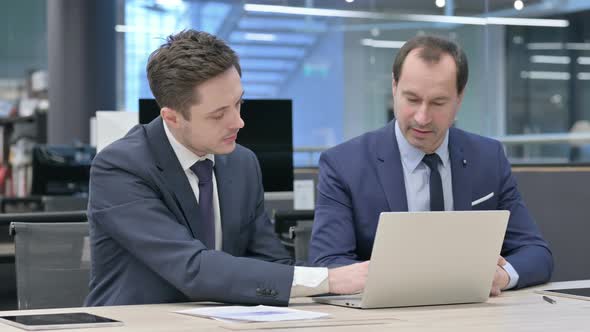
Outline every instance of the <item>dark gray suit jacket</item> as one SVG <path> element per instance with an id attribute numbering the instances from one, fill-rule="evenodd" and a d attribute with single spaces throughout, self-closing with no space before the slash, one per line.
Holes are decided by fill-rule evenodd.
<path id="1" fill-rule="evenodd" d="M 162 120 L 159 116 L 149 124 L 136 126 L 123 138 L 113 143 L 98 154 L 93 162 L 90 178 L 90 193 L 88 211 L 92 257 L 90 289 L 86 302 L 88 306 L 135 304 L 192 301 L 210 301 L 249 304 L 288 305 L 293 275 L 292 260 L 274 233 L 264 207 L 261 174 L 257 159 L 251 151 L 239 145 L 229 155 L 216 155 L 214 169 L 217 181 L 223 236 L 223 251 L 207 250 L 199 239 L 200 233 L 199 222 L 188 222 L 198 217 L 198 206 L 187 178 L 165 134 Z"/>

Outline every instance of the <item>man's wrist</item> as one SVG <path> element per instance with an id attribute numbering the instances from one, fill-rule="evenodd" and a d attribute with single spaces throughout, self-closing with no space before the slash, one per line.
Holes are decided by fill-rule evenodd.
<path id="1" fill-rule="evenodd" d="M 519 275 L 512 265 L 511 265 L 507 260 L 505 265 L 501 266 L 502 268 L 506 273 L 508 277 L 508 283 L 500 290 L 506 290 L 514 288 L 517 284 L 518 283 Z"/>

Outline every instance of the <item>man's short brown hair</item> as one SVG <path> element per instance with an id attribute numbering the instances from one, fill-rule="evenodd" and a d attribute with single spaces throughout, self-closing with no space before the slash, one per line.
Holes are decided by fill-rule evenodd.
<path id="1" fill-rule="evenodd" d="M 398 83 L 401 77 L 403 64 L 408 54 L 415 49 L 420 49 L 418 56 L 427 63 L 438 63 L 443 53 L 452 57 L 456 65 L 457 70 L 456 83 L 458 94 L 462 93 L 467 83 L 468 77 L 468 65 L 467 58 L 463 50 L 455 43 L 443 38 L 432 36 L 419 36 L 411 39 L 404 44 L 398 53 L 394 61 L 393 68 L 393 78 Z"/>
<path id="2" fill-rule="evenodd" d="M 199 101 L 194 89 L 200 84 L 223 73 L 233 66 L 241 74 L 238 56 L 231 48 L 218 38 L 208 33 L 190 29 L 182 31 L 167 38 L 166 42 L 153 52 L 149 57 L 147 67 L 147 75 L 151 91 L 160 107 L 168 107 L 180 112 L 186 120 L 190 119 L 190 106 L 199 102 Z"/>

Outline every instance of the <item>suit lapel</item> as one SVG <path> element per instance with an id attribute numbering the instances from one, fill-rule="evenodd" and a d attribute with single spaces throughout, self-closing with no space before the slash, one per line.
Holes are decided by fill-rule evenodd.
<path id="1" fill-rule="evenodd" d="M 470 158 L 471 156 L 468 152 L 466 144 L 464 144 L 464 139 L 462 139 L 460 131 L 453 128 L 449 129 L 449 150 L 451 165 L 453 200 L 454 210 L 458 211 L 465 210 L 471 210 L 471 185 Z"/>
<path id="2" fill-rule="evenodd" d="M 183 170 L 165 133 L 162 119 L 159 117 L 146 126 L 146 130 L 149 142 L 155 156 L 158 169 L 162 172 L 163 178 L 169 192 L 176 200 L 181 209 L 184 216 L 183 222 L 191 232 L 194 238 L 199 238 L 198 234 L 203 234 L 201 227 L 202 223 L 199 220 L 198 205 L 193 191 Z"/>
<path id="3" fill-rule="evenodd" d="M 235 170 L 232 170 L 229 160 L 229 155 L 215 155 L 215 172 L 220 209 L 220 213 L 222 226 L 222 243 L 223 251 L 235 255 L 236 247 L 235 239 L 239 238 L 240 225 L 239 221 L 239 209 L 235 207 L 239 206 L 236 200 L 236 192 L 233 187 Z"/>
<path id="4" fill-rule="evenodd" d="M 396 139 L 394 129 L 395 121 L 391 121 L 384 129 L 377 138 L 377 168 L 379 180 L 386 197 L 390 211 L 408 211 L 406 192 L 399 148 Z"/>

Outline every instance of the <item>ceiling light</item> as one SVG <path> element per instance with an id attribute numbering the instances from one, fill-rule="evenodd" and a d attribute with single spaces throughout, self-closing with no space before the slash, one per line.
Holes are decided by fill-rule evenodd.
<path id="1" fill-rule="evenodd" d="M 270 42 L 276 40 L 276 36 L 274 34 L 258 33 L 245 33 L 244 35 L 244 39 L 252 41 L 266 41 Z"/>
<path id="2" fill-rule="evenodd" d="M 560 50 L 564 49 L 571 50 L 586 51 L 590 51 L 590 43 L 570 43 L 548 42 L 541 42 L 537 43 L 527 43 L 527 49 L 532 50 Z"/>
<path id="3" fill-rule="evenodd" d="M 555 27 L 565 27 L 569 26 L 569 20 L 516 18 L 494 17 L 453 16 L 441 15 L 398 14 L 367 11 L 341 10 L 303 7 L 253 4 L 245 4 L 243 8 L 248 12 L 276 13 L 281 14 L 330 17 L 351 18 L 385 20 L 409 21 L 459 24 L 480 25 L 492 24 L 497 25 L 534 26 Z"/>
<path id="4" fill-rule="evenodd" d="M 517 0 L 515 1 L 514 2 L 514 7 L 515 9 L 520 11 L 521 10 L 524 8 L 524 4 L 522 0 Z"/>
<path id="5" fill-rule="evenodd" d="M 538 55 L 534 55 L 530 57 L 530 61 L 533 63 L 558 64 L 570 64 L 571 60 L 569 56 L 556 56 Z"/>
<path id="6" fill-rule="evenodd" d="M 485 19 L 487 24 L 498 25 L 528 26 L 551 27 L 560 27 L 564 28 L 569 26 L 569 20 L 543 19 L 534 19 L 522 18 L 500 17 L 487 17 L 483 19 Z"/>
<path id="7" fill-rule="evenodd" d="M 155 3 L 163 7 L 169 8 L 173 8 L 182 7 L 183 5 L 183 1 L 181 0 L 155 0 Z"/>
<path id="8" fill-rule="evenodd" d="M 570 73 L 568 72 L 561 72 L 539 71 L 531 71 L 527 72 L 522 70 L 521 74 L 521 78 L 525 79 L 542 80 L 569 80 L 570 78 Z"/>
<path id="9" fill-rule="evenodd" d="M 577 58 L 577 63 L 581 65 L 590 65 L 590 57 L 586 57 L 582 56 Z"/>
<path id="10" fill-rule="evenodd" d="M 442 8 L 446 5 L 446 1 L 444 0 L 436 0 L 435 3 L 435 4 L 438 8 Z"/>
<path id="11" fill-rule="evenodd" d="M 348 3 L 351 3 L 355 1 L 353 0 L 344 0 Z"/>
<path id="12" fill-rule="evenodd" d="M 380 40 L 370 39 L 366 38 L 361 40 L 361 45 L 370 47 L 379 48 L 391 48 L 398 49 L 402 47 L 405 43 L 405 41 L 382 40 Z"/>

